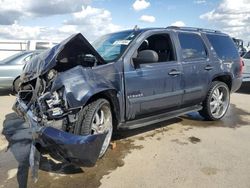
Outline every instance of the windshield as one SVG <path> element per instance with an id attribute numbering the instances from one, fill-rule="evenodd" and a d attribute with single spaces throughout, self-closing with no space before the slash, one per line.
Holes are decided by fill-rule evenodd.
<path id="1" fill-rule="evenodd" d="M 102 57 L 104 60 L 108 62 L 113 61 L 121 56 L 131 42 L 139 33 L 135 31 L 124 31 L 122 32 L 110 34 L 104 36 L 92 43 L 93 46 L 96 50 Z"/>
<path id="2" fill-rule="evenodd" d="M 1 64 L 13 64 L 18 61 L 21 60 L 19 59 L 25 56 L 29 53 L 31 52 L 21 52 L 19 53 L 18 53 L 6 58 L 7 59 L 2 59 L 4 60 L 0 61 Z"/>

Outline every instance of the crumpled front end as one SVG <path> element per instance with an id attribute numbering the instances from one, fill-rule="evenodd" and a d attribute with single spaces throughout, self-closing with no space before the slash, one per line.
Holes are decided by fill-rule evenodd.
<path id="1" fill-rule="evenodd" d="M 22 115 L 29 124 L 32 131 L 33 145 L 39 151 L 43 154 L 49 154 L 57 160 L 61 160 L 61 162 L 67 162 L 72 163 L 79 166 L 88 166 L 86 167 L 94 166 L 99 156 L 106 134 L 101 134 L 81 136 L 72 134 L 73 133 L 66 132 L 50 126 L 43 125 L 43 126 L 39 125 L 38 119 L 26 105 L 18 99 L 13 107 L 14 110 L 17 114 Z M 30 164 L 34 164 L 37 159 L 34 155 L 30 159 Z M 31 151 L 31 156 L 33 153 Z"/>
<path id="2" fill-rule="evenodd" d="M 32 131 L 33 143 L 31 149 L 30 163 L 34 170 L 39 158 L 38 150 L 42 154 L 50 154 L 51 157 L 58 160 L 75 164 L 79 166 L 93 166 L 98 158 L 106 136 L 105 132 L 98 134 L 91 134 L 82 136 L 76 131 L 75 126 L 77 122 L 79 112 L 86 103 L 90 96 L 94 94 L 97 90 L 100 91 L 107 89 L 110 85 L 94 67 L 105 63 L 104 61 L 95 50 L 81 34 L 77 34 L 72 36 L 53 48 L 39 55 L 26 65 L 20 78 L 21 82 L 16 102 L 13 107 L 14 111 L 28 122 Z M 100 70 L 112 72 L 109 67 Z"/>
<path id="3" fill-rule="evenodd" d="M 81 136 L 74 135 L 66 132 L 61 131 L 52 127 L 46 127 L 37 134 L 39 136 L 35 140 L 36 145 L 38 144 L 45 149 L 51 154 L 55 154 L 61 156 L 64 160 L 77 165 L 82 166 L 86 166 L 90 167 L 95 165 L 101 150 L 106 134 L 93 135 Z"/>

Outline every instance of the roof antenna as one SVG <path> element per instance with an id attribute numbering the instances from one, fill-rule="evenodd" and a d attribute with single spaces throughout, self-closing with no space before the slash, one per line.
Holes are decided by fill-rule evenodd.
<path id="1" fill-rule="evenodd" d="M 138 25 L 135 25 L 133 30 L 136 31 L 140 30 L 139 29 Z"/>

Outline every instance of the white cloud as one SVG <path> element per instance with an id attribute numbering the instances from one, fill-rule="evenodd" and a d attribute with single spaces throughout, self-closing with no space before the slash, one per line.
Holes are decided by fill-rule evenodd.
<path id="1" fill-rule="evenodd" d="M 136 0 L 133 4 L 132 6 L 135 11 L 139 11 L 147 8 L 150 6 L 150 2 L 149 2 L 145 0 Z"/>
<path id="2" fill-rule="evenodd" d="M 228 0 L 223 0 L 218 7 L 200 16 L 200 18 L 209 21 L 211 26 L 215 28 L 220 29 L 225 32 L 226 32 L 232 36 L 241 38 L 244 40 L 250 40 L 250 34 L 249 36 L 250 28 L 250 1 L 248 0 L 240 0 L 236 1 Z"/>
<path id="3" fill-rule="evenodd" d="M 173 26 L 184 27 L 185 25 L 186 24 L 182 21 L 177 21 L 171 24 L 171 26 Z"/>
<path id="4" fill-rule="evenodd" d="M 14 23 L 20 19 L 24 17 L 41 16 L 47 16 L 61 14 L 73 13 L 74 12 L 80 11 L 83 5 L 87 5 L 92 1 L 90 0 L 44 0 L 40 1 L 34 0 L 0 0 L 1 5 L 0 20 L 0 25 L 10 25 Z"/>
<path id="5" fill-rule="evenodd" d="M 77 32 L 77 28 L 73 28 L 72 26 L 64 26 L 60 28 L 50 27 L 43 27 L 35 26 L 37 27 L 24 26 L 16 24 L 12 24 L 14 25 L 6 26 L 0 26 L 0 39 L 17 39 L 32 40 L 30 39 L 39 40 L 37 39 L 47 40 L 60 41 L 64 39 L 72 34 Z"/>
<path id="6" fill-rule="evenodd" d="M 147 15 L 143 15 L 140 17 L 140 21 L 152 23 L 155 22 L 156 18 L 153 16 Z"/>
<path id="7" fill-rule="evenodd" d="M 87 37 L 92 39 L 104 34 L 116 31 L 121 29 L 121 26 L 112 23 L 112 16 L 110 12 L 108 10 L 104 9 L 95 8 L 90 6 L 85 7 L 87 8 L 82 7 L 82 11 L 75 13 L 72 14 L 72 18 L 68 20 L 65 20 L 64 23 L 66 25 L 75 25 L 79 31 L 83 32 L 81 33 L 86 33 Z"/>
<path id="8" fill-rule="evenodd" d="M 0 25 L 0 39 L 36 39 L 51 40 L 60 41 L 64 39 L 72 34 L 80 32 L 89 40 L 92 41 L 98 37 L 104 34 L 116 31 L 122 29 L 122 27 L 118 25 L 112 24 L 112 16 L 110 12 L 104 9 L 100 9 L 89 6 L 85 7 L 87 8 L 82 7 L 81 11 L 70 14 L 71 18 L 69 20 L 65 20 L 62 26 L 58 27 L 41 27 L 37 26 L 33 27 L 27 26 L 23 26 L 17 23 L 10 25 Z"/>
<path id="9" fill-rule="evenodd" d="M 205 4 L 206 2 L 206 0 L 195 0 L 194 3 L 197 4 Z"/>

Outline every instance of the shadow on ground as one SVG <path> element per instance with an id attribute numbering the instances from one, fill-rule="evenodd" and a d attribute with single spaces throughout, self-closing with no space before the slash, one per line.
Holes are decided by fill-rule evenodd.
<path id="1" fill-rule="evenodd" d="M 244 119 L 243 115 L 244 116 L 250 116 L 250 113 L 242 109 L 237 107 L 235 104 L 231 104 L 227 112 L 227 113 L 221 120 L 217 121 L 208 121 L 204 120 L 204 118 L 200 116 L 198 112 L 189 113 L 189 114 L 180 117 L 186 121 L 181 121 L 180 123 L 185 126 L 189 126 L 206 127 L 221 127 L 234 128 L 238 128 L 242 126 L 246 126 L 249 125 L 249 120 Z"/>
<path id="2" fill-rule="evenodd" d="M 237 93 L 250 94 L 250 82 L 243 82 L 240 88 L 237 92 Z"/>

